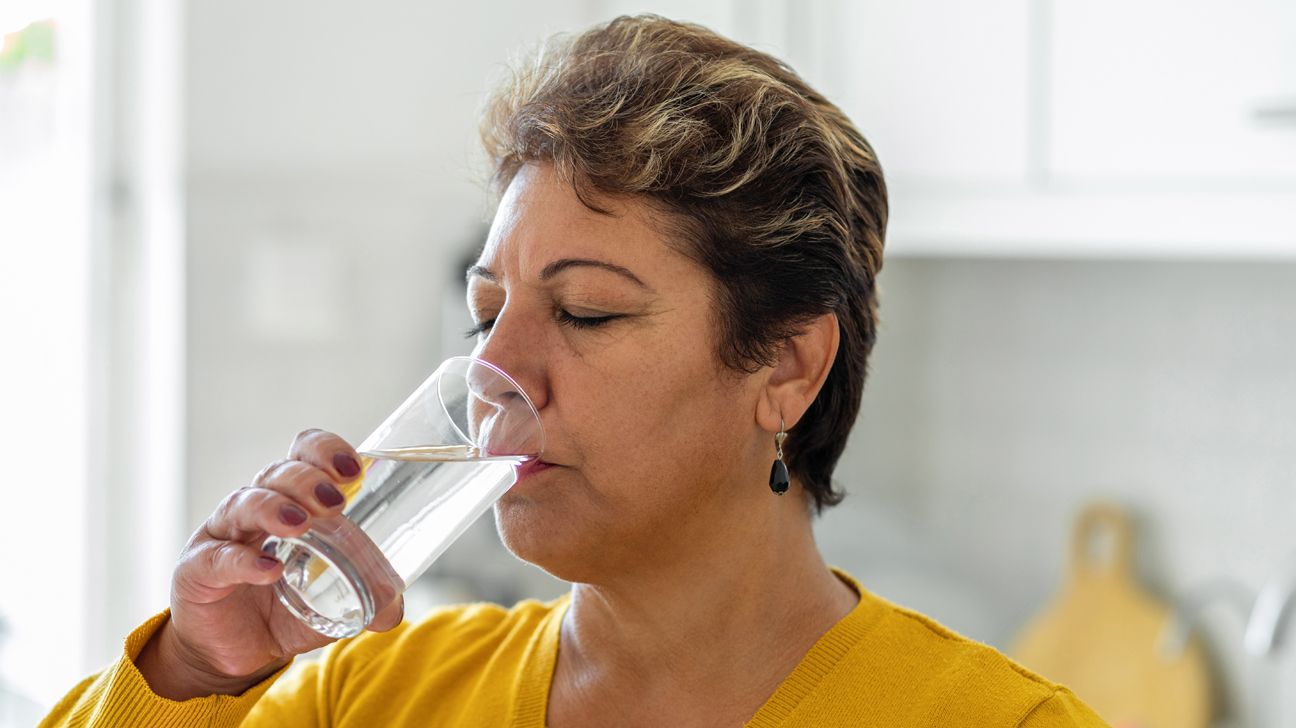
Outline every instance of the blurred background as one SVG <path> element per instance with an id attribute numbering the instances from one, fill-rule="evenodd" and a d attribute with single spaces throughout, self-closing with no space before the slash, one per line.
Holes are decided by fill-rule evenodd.
<path id="1" fill-rule="evenodd" d="M 0 469 L 0 725 L 30 725 L 81 677 L 113 660 L 129 630 L 166 605 L 170 570 L 183 542 L 221 498 L 285 452 L 296 431 L 319 426 L 358 442 L 446 356 L 468 350 L 461 274 L 492 215 L 475 125 L 482 97 L 520 54 L 547 36 L 640 10 L 695 21 L 782 57 L 850 114 L 880 155 L 892 191 L 881 330 L 862 413 L 837 476 L 850 496 L 816 525 L 825 555 L 879 594 L 1007 651 L 1071 582 L 1075 518 L 1094 501 L 1118 506 L 1133 525 L 1134 578 L 1146 600 L 1164 606 L 1164 631 L 1131 639 L 1107 659 L 1113 674 L 1154 657 L 1172 665 L 1176 630 L 1192 635 L 1207 667 L 1211 725 L 1296 726 L 1296 629 L 1288 615 L 1296 561 L 1296 4 L 1287 0 L 935 0 L 434 2 L 417 0 L 325 1 L 2 0 L 0 17 Z M 445 601 L 557 596 L 565 586 L 509 556 L 483 518 L 410 593 L 410 615 Z"/>

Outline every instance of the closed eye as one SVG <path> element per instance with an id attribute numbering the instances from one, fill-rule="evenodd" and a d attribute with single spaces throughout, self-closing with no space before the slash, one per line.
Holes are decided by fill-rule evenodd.
<path id="1" fill-rule="evenodd" d="M 563 324 L 579 329 L 587 329 L 601 326 L 613 320 L 624 317 L 620 314 L 613 314 L 590 317 L 581 317 L 575 316 L 564 310 L 560 309 L 558 313 L 558 320 Z"/>
<path id="2" fill-rule="evenodd" d="M 576 316 L 564 310 L 559 309 L 557 316 L 560 323 L 578 329 L 590 329 L 598 327 L 616 319 L 623 318 L 624 314 L 611 314 L 599 316 L 587 317 Z M 496 320 L 492 318 L 482 322 L 465 332 L 465 338 L 471 338 L 479 336 L 487 332 L 493 327 Z"/>

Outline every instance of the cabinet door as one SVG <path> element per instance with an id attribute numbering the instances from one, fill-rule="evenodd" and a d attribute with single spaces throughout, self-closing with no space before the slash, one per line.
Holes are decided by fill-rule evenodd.
<path id="1" fill-rule="evenodd" d="M 1296 118 L 1279 111 L 1296 103 L 1296 2 L 1284 0 L 1058 0 L 1051 4 L 1052 100 L 1050 105 L 1051 169 L 1059 179 L 1074 181 L 1121 181 L 1162 187 L 1182 184 L 1296 181 Z"/>
<path id="2" fill-rule="evenodd" d="M 1028 0 L 863 0 L 840 3 L 840 13 L 831 26 L 822 28 L 823 36 L 835 45 L 840 67 L 827 91 L 837 91 L 843 107 L 874 146 L 891 181 L 903 184 L 1023 183 L 1028 178 L 1031 141 L 1029 135 L 1030 49 Z"/>

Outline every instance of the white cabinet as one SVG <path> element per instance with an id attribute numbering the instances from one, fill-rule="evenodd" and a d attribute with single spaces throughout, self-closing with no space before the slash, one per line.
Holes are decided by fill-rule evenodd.
<path id="1" fill-rule="evenodd" d="M 1296 114 L 1287 120 L 1281 109 L 1296 106 L 1296 3 L 1288 0 L 1058 0 L 1051 14 L 1050 168 L 1058 179 L 1081 181 L 1112 180 L 1162 186 L 1285 183 L 1296 184 Z"/>
<path id="2" fill-rule="evenodd" d="M 823 42 L 834 44 L 836 68 L 824 68 L 825 92 L 839 103 L 873 145 L 889 178 L 915 183 L 1025 183 L 1029 172 L 1027 0 L 981 0 L 971 3 L 960 0 L 871 0 L 839 3 L 840 14 L 819 29 Z"/>
<path id="3" fill-rule="evenodd" d="M 648 10 L 700 22 L 783 57 L 850 115 L 877 151 L 891 187 L 888 255 L 1296 258 L 1296 0 L 870 0 L 667 0 L 636 5 L 628 0 L 604 0 L 597 5 L 602 13 Z"/>
<path id="4" fill-rule="evenodd" d="M 1025 25 L 1006 19 L 989 32 L 970 21 L 962 23 L 968 34 L 983 38 L 987 32 L 1013 53 L 944 34 L 952 10 L 944 0 L 919 0 L 901 4 L 871 2 L 853 6 L 850 22 L 831 32 L 836 43 L 851 44 L 854 34 L 897 13 L 910 15 L 907 37 L 885 52 L 905 62 L 892 65 L 893 86 L 877 79 L 846 88 L 848 104 L 883 133 L 875 135 L 880 155 L 901 155 L 889 168 L 893 210 L 888 246 L 892 255 L 996 255 L 1042 257 L 1193 257 L 1296 259 L 1296 3 L 1287 0 L 1031 0 L 1009 9 L 992 3 L 992 13 L 1011 13 Z M 952 99 L 944 108 L 921 109 L 856 98 L 880 90 L 906 104 L 901 79 L 910 79 Z M 957 82 L 968 72 L 1003 74 L 982 84 L 986 108 L 974 110 Z M 974 168 L 962 143 L 993 151 L 1013 163 Z M 878 59 L 856 51 L 846 72 L 867 78 L 878 73 Z M 891 130 L 904 128 L 906 118 L 885 118 L 891 109 L 901 116 L 928 115 L 905 140 Z M 1017 185 L 1004 171 L 1023 159 L 1025 171 Z M 922 144 L 945 151 L 915 165 Z M 1021 134 L 1016 151 L 998 129 Z M 1023 89 L 1022 99 L 1002 92 L 1004 86 Z"/>

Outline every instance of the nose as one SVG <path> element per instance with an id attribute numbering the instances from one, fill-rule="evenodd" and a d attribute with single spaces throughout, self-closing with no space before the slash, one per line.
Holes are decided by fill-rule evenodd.
<path id="1" fill-rule="evenodd" d="M 488 378 L 491 383 L 480 392 L 483 398 L 501 405 L 509 404 L 509 400 L 520 397 L 523 392 L 538 412 L 543 411 L 549 400 L 549 391 L 544 363 L 543 333 L 539 322 L 527 322 L 519 312 L 506 305 L 496 318 L 487 336 L 478 343 L 472 355 L 494 365 L 507 374 L 517 386 L 513 387 L 498 378 Z"/>
<path id="2" fill-rule="evenodd" d="M 474 359 L 467 373 L 469 392 L 467 403 L 467 431 L 472 443 L 486 455 L 516 455 L 539 457 L 544 451 L 544 432 L 537 412 L 522 393 L 521 387 L 492 365 Z"/>

